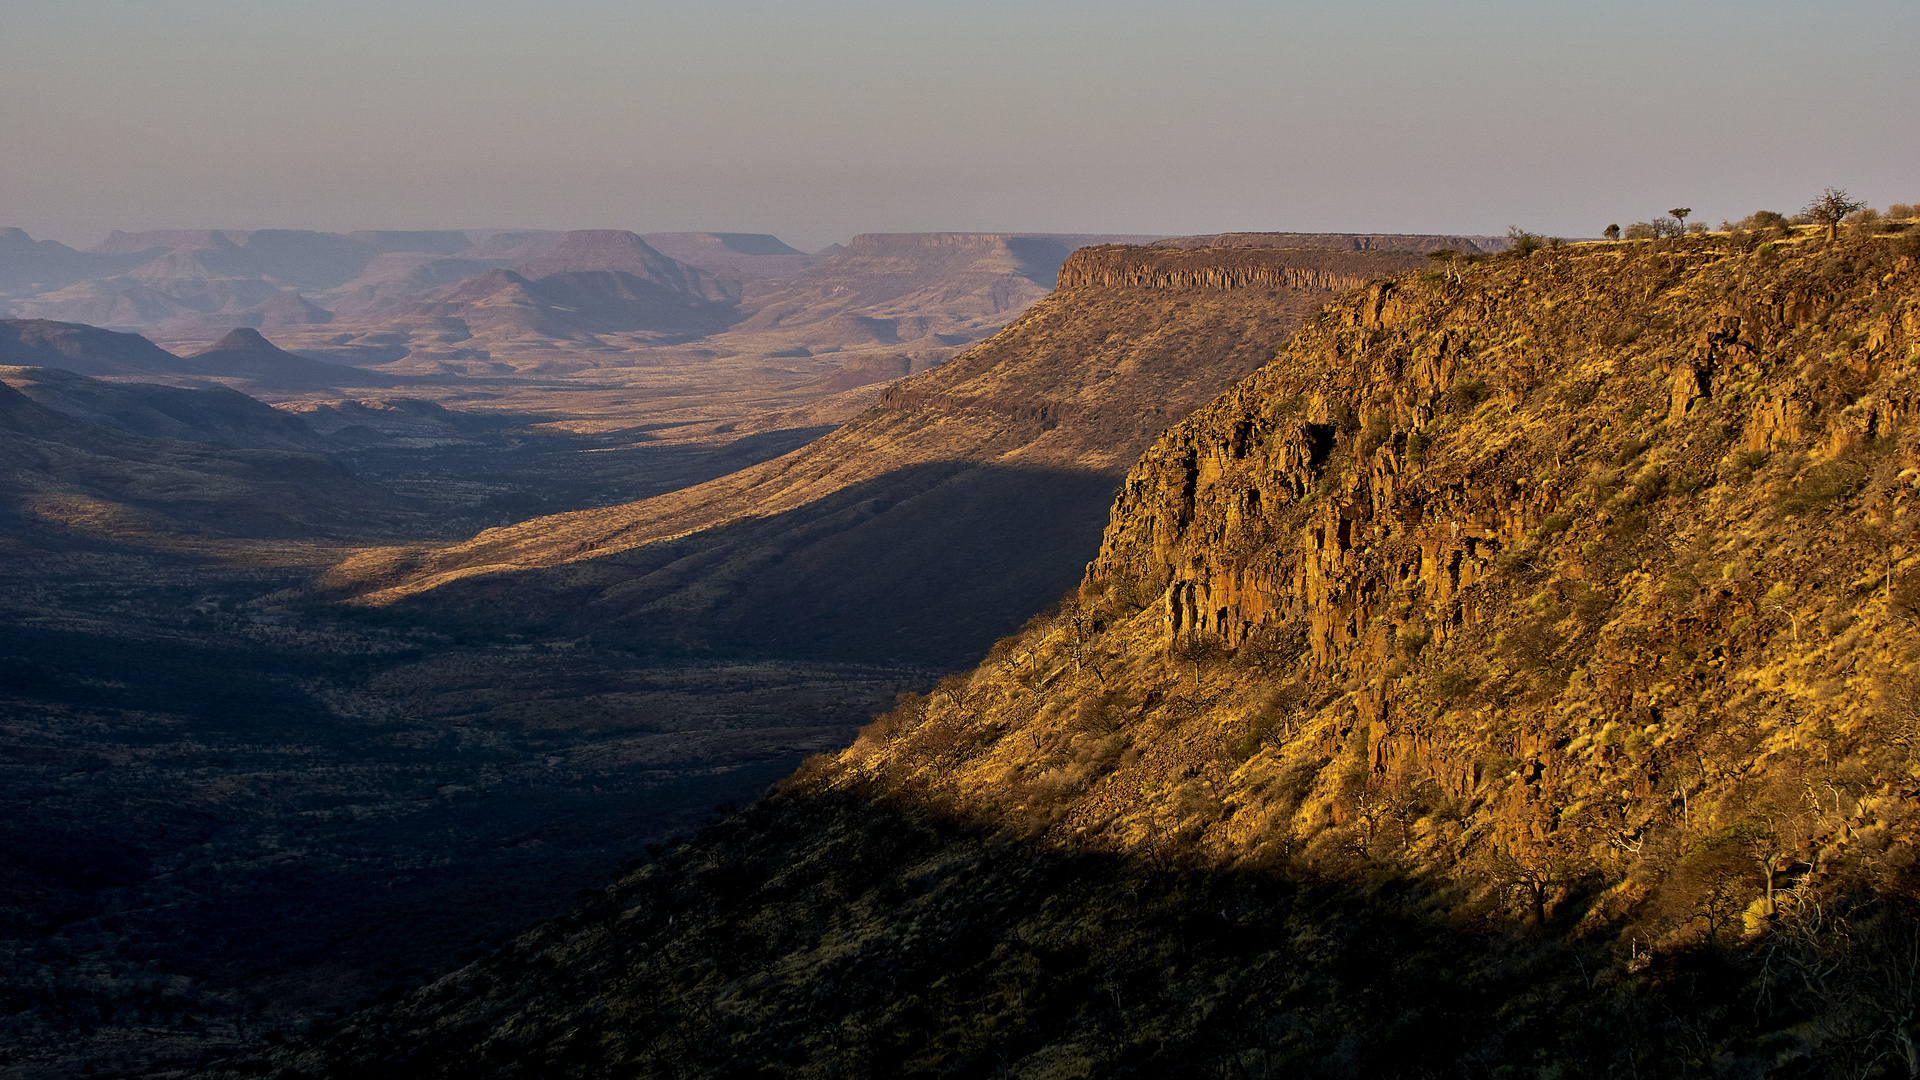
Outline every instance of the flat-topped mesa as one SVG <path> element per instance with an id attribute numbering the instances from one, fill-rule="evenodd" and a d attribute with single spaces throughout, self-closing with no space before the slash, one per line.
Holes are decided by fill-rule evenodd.
<path id="1" fill-rule="evenodd" d="M 1367 234 L 1256 232 L 1238 232 L 1170 238 L 1156 241 L 1154 246 L 1188 249 L 1197 248 L 1277 248 L 1346 251 L 1387 251 L 1420 254 L 1439 249 L 1450 249 L 1471 253 L 1491 253 L 1505 250 L 1510 242 L 1506 237 L 1433 234 Z"/>
<path id="2" fill-rule="evenodd" d="M 951 247 L 987 247 L 1005 243 L 1005 235 L 992 233 L 882 233 L 856 235 L 844 249 L 853 255 L 872 256 L 906 250 Z"/>
<path id="3" fill-rule="evenodd" d="M 1057 288 L 1065 289 L 1090 287 L 1197 288 L 1209 289 L 1278 288 L 1343 291 L 1365 285 L 1371 280 L 1415 268 L 1424 263 L 1424 255 L 1410 252 L 1372 252 L 1254 247 L 1230 248 L 1177 248 L 1107 245 L 1081 249 L 1067 258 L 1058 275 Z"/>

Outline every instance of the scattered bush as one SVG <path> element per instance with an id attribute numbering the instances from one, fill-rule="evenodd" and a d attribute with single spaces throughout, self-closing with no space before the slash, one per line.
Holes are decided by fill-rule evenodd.
<path id="1" fill-rule="evenodd" d="M 1233 754 L 1235 760 L 1241 762 L 1249 760 L 1269 745 L 1282 746 L 1291 735 L 1293 714 L 1290 708 L 1270 706 L 1250 718 L 1245 729 L 1234 743 Z"/>
<path id="2" fill-rule="evenodd" d="M 1683 236 L 1687 230 L 1679 219 L 1668 215 L 1660 215 L 1651 221 L 1634 223 L 1626 228 L 1625 236 L 1627 240 L 1656 239 Z"/>
<path id="3" fill-rule="evenodd" d="M 1187 634 L 1177 641 L 1171 650 L 1171 654 L 1175 660 L 1192 666 L 1196 673 L 1218 667 L 1229 658 L 1229 654 L 1224 644 L 1212 635 L 1204 633 Z"/>
<path id="4" fill-rule="evenodd" d="M 1329 421 L 1338 433 L 1351 434 L 1359 430 L 1360 422 L 1352 404 L 1344 400 L 1336 400 L 1329 405 Z"/>
<path id="5" fill-rule="evenodd" d="M 1368 419 L 1366 425 L 1359 438 L 1358 449 L 1359 456 L 1364 457 L 1372 454 L 1391 439 L 1393 432 L 1392 417 L 1388 412 L 1383 411 L 1372 414 Z"/>
<path id="6" fill-rule="evenodd" d="M 1405 446 L 1408 460 L 1417 465 L 1424 463 L 1427 448 L 1429 441 L 1423 430 L 1416 429 L 1408 435 Z"/>
<path id="7" fill-rule="evenodd" d="M 1611 464 L 1617 467 L 1624 465 L 1638 458 L 1650 446 L 1650 440 L 1643 438 L 1630 438 L 1624 443 L 1611 459 Z"/>
<path id="8" fill-rule="evenodd" d="M 1603 380 L 1591 379 L 1569 383 L 1560 388 L 1556 396 L 1558 400 L 1572 408 L 1580 408 L 1591 404 L 1597 397 Z"/>
<path id="9" fill-rule="evenodd" d="M 1783 511 L 1794 515 L 1823 511 L 1840 501 L 1852 496 L 1864 487 L 1870 475 L 1867 458 L 1873 454 L 1875 447 L 1856 447 L 1810 469 L 1795 483 L 1780 495 L 1778 504 Z"/>
<path id="10" fill-rule="evenodd" d="M 1534 531 L 1533 536 L 1534 543 L 1543 542 L 1565 532 L 1572 525 L 1574 518 L 1572 514 L 1564 512 L 1559 512 L 1548 516 Z"/>
<path id="11" fill-rule="evenodd" d="M 1746 450 L 1737 452 L 1730 458 L 1733 469 L 1744 477 L 1748 477 L 1768 461 L 1770 454 L 1767 450 Z"/>
<path id="12" fill-rule="evenodd" d="M 1429 628 L 1403 628 L 1400 632 L 1398 638 L 1399 650 L 1409 659 L 1417 658 L 1420 653 L 1431 641 L 1433 634 Z"/>
<path id="13" fill-rule="evenodd" d="M 1289 668 L 1307 650 L 1308 642 L 1304 629 L 1298 622 L 1289 621 L 1282 623 L 1268 623 L 1255 628 L 1240 645 L 1234 655 L 1234 662 L 1243 667 L 1273 670 Z"/>
<path id="14" fill-rule="evenodd" d="M 1529 619 L 1514 627 L 1506 636 L 1501 648 L 1504 656 L 1519 670 L 1531 672 L 1550 666 L 1554 655 L 1563 643 L 1545 619 Z"/>
<path id="15" fill-rule="evenodd" d="M 1475 378 L 1455 383 L 1449 387 L 1444 396 L 1445 403 L 1453 411 L 1468 412 L 1477 407 L 1494 393 L 1492 387 L 1482 379 Z"/>
<path id="16" fill-rule="evenodd" d="M 1636 480 L 1629 496 L 1629 502 L 1638 505 L 1648 505 L 1658 501 L 1667 495 L 1672 484 L 1672 477 L 1662 468 L 1650 468 Z"/>
<path id="17" fill-rule="evenodd" d="M 1510 226 L 1507 234 L 1509 242 L 1508 253 L 1514 257 L 1523 258 L 1530 256 L 1544 246 L 1544 239 L 1541 235 L 1521 229 L 1517 226 Z"/>
<path id="18" fill-rule="evenodd" d="M 1464 700 L 1477 688 L 1480 680 L 1463 667 L 1454 666 L 1437 673 L 1432 678 L 1430 684 L 1433 692 L 1445 702 L 1458 702 Z"/>

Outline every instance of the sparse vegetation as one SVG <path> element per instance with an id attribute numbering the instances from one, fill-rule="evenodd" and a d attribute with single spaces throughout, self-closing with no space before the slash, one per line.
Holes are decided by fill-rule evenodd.
<path id="1" fill-rule="evenodd" d="M 1545 246 L 1545 238 L 1538 234 L 1522 229 L 1517 226 L 1510 226 L 1507 235 L 1509 242 L 1508 252 L 1512 257 L 1527 258 Z"/>

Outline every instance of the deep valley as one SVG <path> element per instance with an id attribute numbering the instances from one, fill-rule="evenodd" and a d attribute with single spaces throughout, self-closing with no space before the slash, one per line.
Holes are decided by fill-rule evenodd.
<path id="1" fill-rule="evenodd" d="M 1919 558 L 1911 537 L 1920 452 L 1911 369 L 1920 349 L 1920 232 L 1875 218 L 1828 231 L 1780 221 L 1616 242 L 1234 233 L 1137 243 L 1035 234 L 872 236 L 815 256 L 740 234 L 130 235 L 4 278 L 20 314 L 139 313 L 112 333 L 43 318 L 1 322 L 0 768 L 2 1076 L 547 1077 L 600 1076 L 1920 1076 Z"/>

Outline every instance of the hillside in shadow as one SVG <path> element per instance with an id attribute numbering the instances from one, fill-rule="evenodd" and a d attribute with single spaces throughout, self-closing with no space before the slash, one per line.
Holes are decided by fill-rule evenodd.
<path id="1" fill-rule="evenodd" d="M 783 513 L 754 517 L 586 561 L 456 578 L 421 601 L 376 610 L 384 620 L 423 618 L 485 634 L 517 633 L 545 639 L 590 639 L 597 644 L 645 652 L 738 654 L 955 666 L 978 654 L 1080 578 L 1098 541 L 1115 485 L 1110 474 L 956 461 L 916 464 L 851 485 Z"/>

